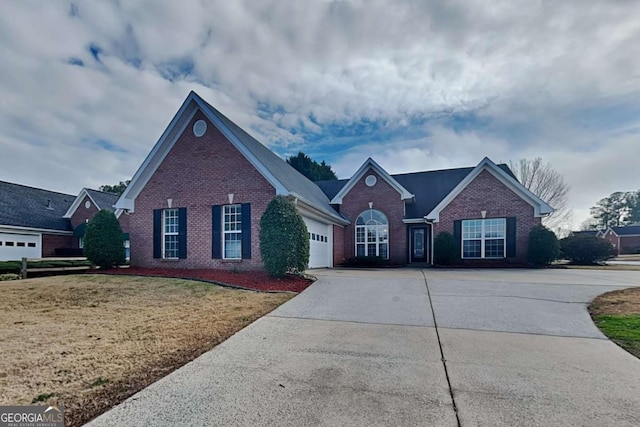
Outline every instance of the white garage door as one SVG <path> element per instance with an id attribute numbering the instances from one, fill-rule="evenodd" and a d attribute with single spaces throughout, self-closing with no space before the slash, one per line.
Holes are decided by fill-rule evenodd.
<path id="1" fill-rule="evenodd" d="M 303 216 L 306 225 L 309 233 L 310 247 L 310 253 L 309 268 L 315 268 L 330 267 L 331 265 L 332 243 L 333 237 L 331 232 L 332 228 L 330 225 L 324 224 L 316 220 Z"/>
<path id="2" fill-rule="evenodd" d="M 32 258 L 41 258 L 41 234 L 23 234 L 0 232 L 0 261 L 15 260 L 19 260 L 23 257 Z"/>

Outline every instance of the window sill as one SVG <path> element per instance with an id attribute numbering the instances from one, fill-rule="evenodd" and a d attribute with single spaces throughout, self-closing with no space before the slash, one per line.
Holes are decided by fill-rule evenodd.
<path id="1" fill-rule="evenodd" d="M 221 263 L 242 263 L 243 260 L 241 259 L 221 259 Z"/>
<path id="2" fill-rule="evenodd" d="M 178 262 L 181 260 L 178 258 L 164 258 L 159 260 L 162 262 L 170 262 L 168 263 L 174 262 Z"/>

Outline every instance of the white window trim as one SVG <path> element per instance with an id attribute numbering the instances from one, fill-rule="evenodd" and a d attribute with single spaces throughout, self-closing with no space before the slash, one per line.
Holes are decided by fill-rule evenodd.
<path id="1" fill-rule="evenodd" d="M 162 214 L 162 259 L 179 259 L 179 250 L 176 251 L 176 257 L 166 257 L 166 237 L 176 235 L 174 236 L 179 236 L 179 212 L 178 208 L 172 208 L 168 209 L 163 209 Z M 166 232 L 166 215 L 168 211 L 173 211 L 177 214 L 175 216 L 178 220 L 178 224 L 175 232 Z M 179 237 L 178 239 L 178 245 L 179 243 Z"/>
<path id="2" fill-rule="evenodd" d="M 369 225 L 365 223 L 364 225 L 356 225 L 354 238 L 355 244 L 355 256 L 358 257 L 358 245 L 364 245 L 365 252 L 365 256 L 379 256 L 381 244 L 387 244 L 387 251 L 385 259 L 389 259 L 390 253 L 390 234 L 388 218 L 380 210 L 379 212 L 384 216 L 387 221 L 386 224 Z M 376 232 L 376 242 L 367 242 L 367 228 L 375 226 Z M 380 238 L 379 227 L 387 226 L 387 237 L 386 241 L 381 241 Z M 358 242 L 358 232 L 361 228 L 364 232 L 365 242 Z M 376 250 L 376 254 L 368 254 L 369 244 L 375 244 Z M 358 215 L 357 219 L 362 215 L 370 210 L 376 210 L 374 209 L 367 209 Z"/>
<path id="3" fill-rule="evenodd" d="M 481 219 L 477 218 L 473 219 L 462 220 L 460 234 L 461 239 L 460 248 L 461 252 L 460 254 L 462 259 L 505 259 L 507 256 L 506 252 L 507 234 L 507 218 L 489 218 Z M 487 221 L 499 219 L 504 220 L 504 237 L 493 237 L 489 238 L 485 237 L 485 225 Z M 492 240 L 503 240 L 503 257 L 485 257 L 485 242 Z M 464 238 L 464 223 L 468 221 L 481 221 L 481 238 Z M 470 240 L 480 240 L 481 250 L 481 257 L 464 257 L 464 241 L 468 241 Z"/>
<path id="4" fill-rule="evenodd" d="M 242 260 L 242 204 L 231 204 L 229 205 L 223 205 L 222 218 L 222 259 L 227 260 Z M 238 257 L 226 257 L 226 234 L 236 234 L 240 236 L 239 240 L 240 244 L 240 249 Z M 238 230 L 226 230 L 225 224 L 225 220 L 227 215 L 227 209 L 230 209 L 235 206 L 238 210 L 238 215 L 240 215 L 240 220 L 238 221 L 240 229 Z"/>

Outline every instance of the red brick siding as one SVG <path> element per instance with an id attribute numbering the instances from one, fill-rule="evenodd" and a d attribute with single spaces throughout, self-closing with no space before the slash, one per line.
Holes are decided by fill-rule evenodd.
<path id="1" fill-rule="evenodd" d="M 534 208 L 502 183 L 489 172 L 485 170 L 477 176 L 448 206 L 440 212 L 440 221 L 434 224 L 434 238 L 442 231 L 453 233 L 453 224 L 454 220 L 474 219 L 481 218 L 481 211 L 486 211 L 486 218 L 516 217 L 516 257 L 512 260 L 525 263 L 528 250 L 528 236 L 531 229 L 541 223 L 541 219 L 534 217 Z"/>
<path id="2" fill-rule="evenodd" d="M 640 236 L 620 236 L 620 254 L 629 254 L 640 253 Z"/>
<path id="3" fill-rule="evenodd" d="M 48 234 L 42 233 L 42 257 L 51 257 L 55 256 L 55 248 L 72 248 L 74 238 L 70 235 L 60 235 Z"/>
<path id="4" fill-rule="evenodd" d="M 275 196 L 275 190 L 229 141 L 198 111 L 176 143 L 136 199 L 134 213 L 130 215 L 131 263 L 136 266 L 171 268 L 234 268 L 245 270 L 263 268 L 259 250 L 259 224 L 260 218 L 270 200 Z M 233 262 L 212 259 L 212 239 L 211 206 L 228 204 L 228 193 L 234 193 L 234 203 L 251 203 L 252 259 Z M 167 199 L 173 199 L 172 207 L 176 208 L 187 207 L 187 259 L 169 261 L 153 258 L 153 209 L 167 208 Z M 207 122 L 207 130 L 204 136 L 197 138 L 192 134 L 193 123 L 201 118 Z"/>
<path id="5" fill-rule="evenodd" d="M 355 223 L 357 218 L 361 213 L 369 208 L 369 202 L 373 202 L 373 208 L 384 213 L 389 221 L 389 258 L 391 263 L 404 265 L 407 261 L 407 236 L 406 227 L 402 220 L 404 216 L 404 202 L 400 199 L 400 194 L 373 170 L 369 169 L 348 193 L 344 198 L 340 210 L 352 223 L 344 228 L 344 257 L 349 258 L 355 256 Z M 368 175 L 374 175 L 378 182 L 372 187 L 367 187 L 364 181 Z"/>
<path id="6" fill-rule="evenodd" d="M 344 249 L 344 237 L 345 227 L 334 225 L 333 228 L 333 265 L 338 266 L 343 263 L 346 259 Z"/>
<path id="7" fill-rule="evenodd" d="M 80 204 L 70 219 L 72 227 L 75 228 L 79 225 L 86 222 L 87 220 L 91 220 L 98 211 L 97 207 L 93 203 L 88 196 L 85 196 Z M 92 204 L 89 208 L 85 208 L 85 202 L 88 201 Z"/>
<path id="8" fill-rule="evenodd" d="M 123 233 L 129 233 L 130 231 L 130 215 L 127 214 L 123 212 L 118 219 Z"/>

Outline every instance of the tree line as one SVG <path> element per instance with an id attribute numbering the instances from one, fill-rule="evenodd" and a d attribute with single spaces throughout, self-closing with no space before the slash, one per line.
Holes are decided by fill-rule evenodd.
<path id="1" fill-rule="evenodd" d="M 628 225 L 640 222 L 640 190 L 623 192 L 617 191 L 606 197 L 599 200 L 590 210 L 591 217 L 581 227 L 586 230 L 596 230 Z"/>

